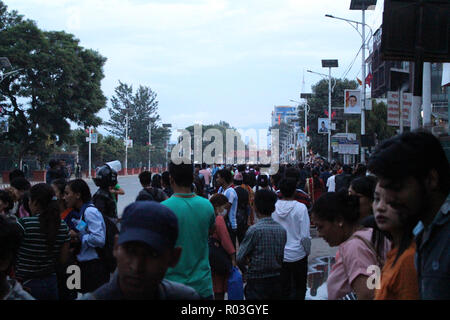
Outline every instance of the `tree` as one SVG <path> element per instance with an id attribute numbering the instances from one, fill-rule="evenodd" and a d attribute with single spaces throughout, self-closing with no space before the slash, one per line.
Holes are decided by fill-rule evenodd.
<path id="1" fill-rule="evenodd" d="M 105 106 L 106 100 L 101 90 L 101 81 L 104 76 L 102 69 L 106 59 L 96 52 L 79 46 L 79 40 L 72 35 L 64 32 L 46 32 L 39 29 L 34 21 L 25 20 L 14 11 L 8 13 L 5 4 L 0 1 L 0 56 L 8 57 L 14 69 L 21 69 L 17 74 L 7 77 L 0 85 L 0 105 L 3 110 L 2 115 L 8 116 L 10 129 L 5 138 L 16 146 L 16 156 L 20 159 L 27 154 L 36 154 L 42 162 L 47 159 L 55 145 L 62 145 L 68 138 L 71 132 L 69 120 L 79 125 L 99 125 L 102 121 L 95 114 Z"/>
<path id="2" fill-rule="evenodd" d="M 111 118 L 106 124 L 108 131 L 124 141 L 126 136 L 126 118 L 128 114 L 128 135 L 133 141 L 133 148 L 128 149 L 128 167 L 136 167 L 144 164 L 148 162 L 149 147 L 148 142 L 149 133 L 148 126 L 150 121 L 151 129 L 151 142 L 155 149 L 151 153 L 151 160 L 152 164 L 161 164 L 165 163 L 165 146 L 166 142 L 169 138 L 169 130 L 157 124 L 161 119 L 157 112 L 158 103 L 157 99 L 157 95 L 150 87 L 140 86 L 134 94 L 132 86 L 119 81 L 119 85 L 115 89 L 115 94 L 111 99 L 111 106 L 108 110 Z M 126 150 L 124 144 L 122 149 Z"/>

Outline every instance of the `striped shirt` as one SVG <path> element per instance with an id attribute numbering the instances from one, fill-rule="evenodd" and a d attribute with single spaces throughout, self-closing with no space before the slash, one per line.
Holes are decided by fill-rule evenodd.
<path id="1" fill-rule="evenodd" d="M 280 275 L 284 256 L 284 251 L 287 238 L 286 230 L 277 222 L 270 217 L 266 217 L 261 219 L 255 224 L 248 229 L 237 253 L 237 264 L 241 265 L 245 264 L 246 257 L 250 259 L 247 275 L 247 279 L 257 279 L 273 277 Z"/>
<path id="2" fill-rule="evenodd" d="M 59 258 L 61 248 L 64 243 L 70 241 L 69 229 L 66 223 L 62 220 L 57 234 L 55 243 L 52 250 L 48 250 L 46 234 L 42 233 L 40 229 L 39 215 L 36 216 L 21 218 L 17 222 L 22 229 L 24 233 L 22 241 L 18 251 L 16 263 L 16 276 L 21 279 L 31 279 L 49 275 L 55 272 L 57 262 Z"/>

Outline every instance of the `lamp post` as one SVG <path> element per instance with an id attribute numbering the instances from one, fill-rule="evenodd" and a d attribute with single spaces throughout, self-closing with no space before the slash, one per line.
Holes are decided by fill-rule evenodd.
<path id="1" fill-rule="evenodd" d="M 308 136 L 307 134 L 308 118 L 308 114 L 310 110 L 310 106 L 308 105 L 307 100 L 307 99 L 312 97 L 312 94 L 308 93 L 303 94 L 303 92 L 300 96 L 301 99 L 305 99 L 306 101 L 306 102 L 303 106 L 305 114 L 305 122 L 304 131 L 305 139 L 303 147 L 304 149 L 304 159 L 302 160 L 306 161 L 307 151 L 307 140 Z M 299 103 L 299 107 L 301 103 L 301 102 L 295 100 L 291 100 L 289 101 Z"/>
<path id="2" fill-rule="evenodd" d="M 165 152 L 166 166 L 166 170 L 168 170 L 168 147 L 169 143 L 168 142 L 170 139 L 170 135 L 171 134 L 169 134 L 167 140 L 166 138 Z M 165 123 L 167 124 L 163 124 L 163 127 L 169 130 L 169 133 L 170 133 L 170 129 L 172 126 L 173 125 L 169 124 Z"/>
<path id="3" fill-rule="evenodd" d="M 366 45 L 365 34 L 365 26 L 368 26 L 371 31 L 370 27 L 365 23 L 365 10 L 374 10 L 377 2 L 377 0 L 351 0 L 350 10 L 362 10 L 362 22 L 359 22 L 347 19 L 335 17 L 331 15 L 324 15 L 327 17 L 342 20 L 353 23 L 361 24 L 362 28 L 362 33 L 360 33 L 362 40 L 362 72 L 363 90 L 363 94 L 361 106 L 361 136 L 365 135 L 365 114 L 366 92 L 366 85 L 365 81 L 366 77 L 365 54 Z M 365 152 L 363 147 L 361 147 L 361 163 L 365 163 Z M 356 29 L 359 33 L 357 27 Z"/>
<path id="4" fill-rule="evenodd" d="M 336 59 L 333 59 L 329 60 L 322 60 L 322 67 L 326 67 L 329 68 L 329 72 L 328 76 L 327 75 L 311 71 L 312 70 L 307 70 L 307 72 L 314 73 L 322 76 L 328 77 L 329 80 L 328 99 L 328 118 L 329 122 L 328 131 L 328 160 L 330 163 L 332 159 L 331 146 L 331 94 L 332 90 L 331 85 L 331 68 L 336 67 L 338 67 L 338 60 Z"/>

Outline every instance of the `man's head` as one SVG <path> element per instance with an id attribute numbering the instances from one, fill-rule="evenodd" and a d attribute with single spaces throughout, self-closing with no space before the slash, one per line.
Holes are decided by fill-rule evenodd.
<path id="1" fill-rule="evenodd" d="M 279 185 L 280 191 L 284 199 L 285 198 L 291 198 L 294 194 L 296 190 L 296 180 L 292 178 L 286 178 L 281 180 Z"/>
<path id="2" fill-rule="evenodd" d="M 116 257 L 120 288 L 127 299 L 144 299 L 155 298 L 158 286 L 163 279 L 168 268 L 177 266 L 181 253 L 181 247 L 175 247 L 178 236 L 178 221 L 176 216 L 169 208 L 154 201 L 138 201 L 127 206 L 123 213 L 120 233 L 115 237 L 114 256 Z"/>
<path id="3" fill-rule="evenodd" d="M 434 213 L 429 212 L 431 208 L 436 206 L 432 203 L 437 196 L 446 197 L 450 192 L 450 166 L 439 140 L 430 133 L 425 131 L 406 132 L 382 143 L 375 151 L 369 161 L 368 170 L 377 176 L 380 187 L 388 190 L 393 201 L 392 205 L 394 209 L 405 212 L 419 220 Z"/>
<path id="4" fill-rule="evenodd" d="M 161 175 L 161 181 L 163 188 L 167 188 L 170 187 L 170 175 L 168 171 L 164 171 Z"/>
<path id="5" fill-rule="evenodd" d="M 16 178 L 20 178 L 18 177 L 25 178 L 25 175 L 23 171 L 18 169 L 16 169 L 12 171 L 9 174 L 9 180 L 10 182 L 14 180 Z"/>
<path id="6" fill-rule="evenodd" d="M 222 169 L 217 172 L 217 176 L 216 180 L 218 185 L 221 186 L 225 186 L 231 184 L 232 182 L 233 177 L 230 171 L 226 169 Z"/>
<path id="7" fill-rule="evenodd" d="M 187 164 L 183 163 L 179 164 L 178 165 L 172 162 L 170 162 L 169 166 L 169 170 L 171 185 L 173 185 L 181 187 L 188 187 L 190 188 L 194 180 L 193 169 L 193 165 L 191 164 Z"/>
<path id="8" fill-rule="evenodd" d="M 323 120 L 321 123 L 321 127 L 324 128 L 325 128 L 325 123 Z"/>
<path id="9" fill-rule="evenodd" d="M 150 186 L 151 182 L 151 172 L 147 171 L 144 171 L 140 173 L 138 177 L 140 182 L 142 186 L 142 187 L 146 187 Z"/>
<path id="10" fill-rule="evenodd" d="M 278 198 L 276 194 L 274 192 L 267 190 L 261 189 L 263 190 L 259 190 L 255 193 L 254 204 L 254 209 L 256 209 L 257 215 L 260 217 L 270 217 L 271 215 L 275 210 L 275 203 L 277 202 Z"/>
<path id="11" fill-rule="evenodd" d="M 356 105 L 357 101 L 357 100 L 356 96 L 352 95 L 349 98 L 349 103 L 350 107 L 354 107 Z"/>

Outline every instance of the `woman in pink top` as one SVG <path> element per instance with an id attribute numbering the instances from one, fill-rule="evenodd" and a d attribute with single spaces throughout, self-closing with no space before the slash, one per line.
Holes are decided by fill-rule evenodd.
<path id="1" fill-rule="evenodd" d="M 236 252 L 230 237 L 225 221 L 224 216 L 227 212 L 226 207 L 228 201 L 227 197 L 222 194 L 215 194 L 211 197 L 210 201 L 213 205 L 216 217 L 215 222 L 215 230 L 211 236 L 219 240 L 222 246 L 229 255 L 233 266 L 236 266 Z M 211 270 L 212 277 L 214 296 L 215 300 L 224 300 L 224 296 L 227 291 L 227 283 L 229 275 L 218 274 Z"/>
<path id="2" fill-rule="evenodd" d="M 358 300 L 373 299 L 375 288 L 371 289 L 367 286 L 367 281 L 375 272 L 368 267 L 375 266 L 381 268 L 386 258 L 386 254 L 389 249 L 389 245 L 387 242 L 381 256 L 377 254 L 371 242 L 373 228 L 362 228 L 359 223 L 359 202 L 358 197 L 350 195 L 345 191 L 337 193 L 333 192 L 324 194 L 317 200 L 312 209 L 312 219 L 317 228 L 319 235 L 331 246 L 339 246 L 336 256 L 335 263 L 332 267 L 327 280 L 328 296 L 329 300 L 343 299 L 348 294 L 355 293 Z"/>

